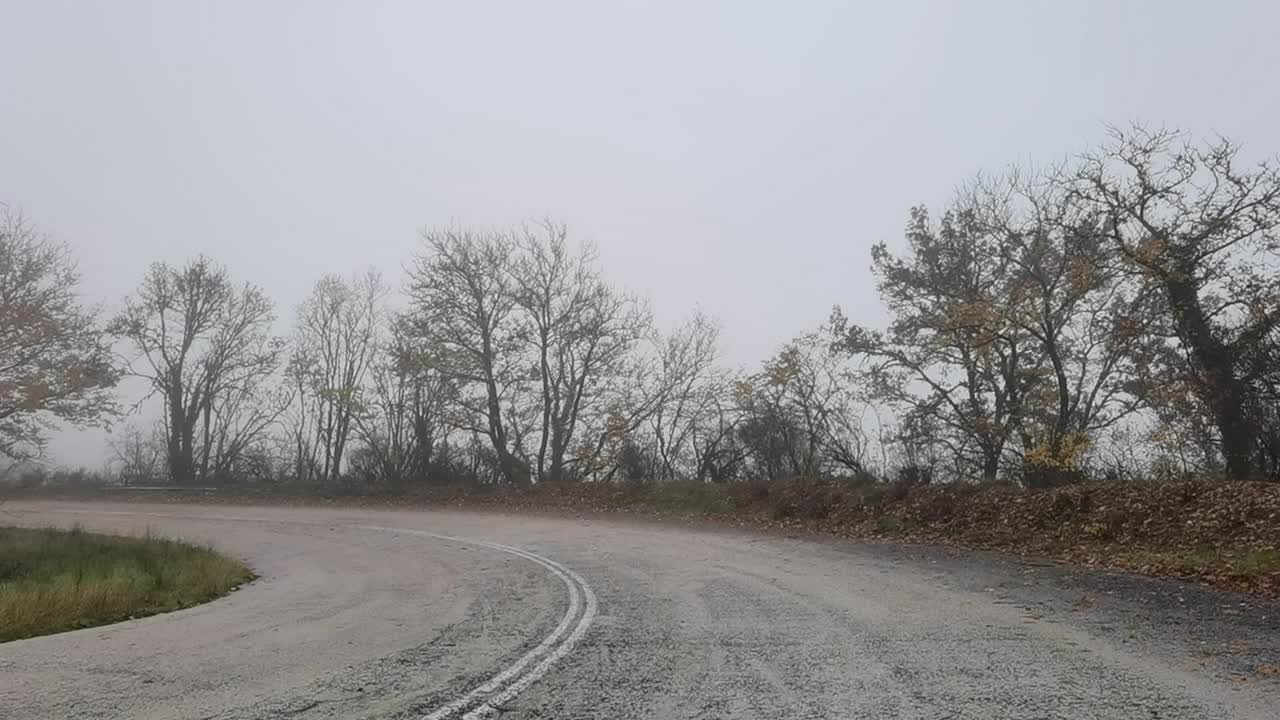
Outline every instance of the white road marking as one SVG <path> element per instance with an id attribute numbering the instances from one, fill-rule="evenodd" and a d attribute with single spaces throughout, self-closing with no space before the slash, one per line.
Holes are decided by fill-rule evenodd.
<path id="1" fill-rule="evenodd" d="M 500 706 L 514 698 L 543 676 L 580 641 L 594 621 L 598 610 L 597 598 L 592 588 L 579 574 L 555 561 L 515 546 L 412 529 L 367 525 L 346 525 L 352 529 L 407 534 L 472 545 L 505 552 L 533 562 L 547 569 L 564 583 L 569 595 L 569 606 L 556 628 L 534 648 L 478 687 L 422 716 L 422 720 L 443 720 L 468 707 L 473 708 L 463 716 L 463 720 L 477 720 L 491 716 Z M 83 514 L 124 515 L 178 519 L 297 524 L 315 526 L 334 526 L 329 522 L 223 515 L 187 515 L 167 513 L 98 510 L 49 509 L 32 511 Z M 576 617 L 577 622 L 567 636 L 562 638 Z M 540 662 L 526 671 L 526 666 L 540 658 Z"/>
<path id="2" fill-rule="evenodd" d="M 589 584 L 577 573 L 552 560 L 520 548 L 486 541 L 480 541 L 422 531 L 376 526 L 352 526 L 360 529 L 405 533 L 476 545 L 509 553 L 534 562 L 548 569 L 564 583 L 570 595 L 570 605 L 558 626 L 542 642 L 511 665 L 468 693 L 422 716 L 422 720 L 442 720 L 479 701 L 480 705 L 463 716 L 465 720 L 485 717 L 493 712 L 496 706 L 509 701 L 550 670 L 552 666 L 570 652 L 593 622 L 597 613 L 597 600 Z M 579 621 L 565 640 L 559 640 L 576 616 Z M 527 665 L 543 655 L 542 661 L 522 675 L 520 673 Z M 577 617 L 584 596 L 585 611 Z"/>
<path id="3" fill-rule="evenodd" d="M 495 712 L 498 707 L 512 699 L 530 685 L 548 672 L 552 666 L 571 651 L 593 622 L 597 613 L 597 600 L 591 587 L 575 572 L 560 565 L 562 570 L 579 583 L 586 598 L 586 608 L 578 625 L 566 640 L 555 650 L 524 676 L 514 681 L 504 690 L 490 697 L 480 706 L 464 715 L 463 720 L 472 720 L 487 717 Z"/>

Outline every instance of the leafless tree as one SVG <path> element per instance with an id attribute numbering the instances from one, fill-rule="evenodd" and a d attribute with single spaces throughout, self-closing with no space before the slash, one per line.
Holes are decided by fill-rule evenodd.
<path id="1" fill-rule="evenodd" d="M 653 457 L 645 460 L 658 477 L 645 479 L 664 479 L 666 472 L 659 447 L 662 442 L 683 444 L 685 433 L 695 455 L 710 461 L 723 458 L 726 468 L 733 464 L 728 455 L 720 456 L 732 443 L 709 444 L 708 431 L 703 422 L 714 417 L 722 433 L 732 434 L 733 416 L 729 374 L 714 366 L 718 330 L 714 320 L 695 312 L 691 319 L 668 335 L 651 329 L 646 340 L 633 348 L 602 389 L 578 453 L 581 476 L 606 481 L 615 478 L 627 454 L 638 449 Z M 665 450 L 670 460 L 679 452 L 671 443 Z M 692 409 L 701 402 L 703 411 L 695 417 Z M 703 468 L 695 472 L 705 476 Z"/>
<path id="2" fill-rule="evenodd" d="M 566 479 L 592 450 L 578 441 L 586 425 L 597 427 L 618 403 L 618 389 L 634 379 L 633 349 L 651 336 L 648 310 L 642 302 L 609 286 L 602 278 L 592 247 L 570 248 L 565 227 L 549 221 L 508 232 L 479 233 L 462 229 L 424 232 L 427 249 L 418 259 L 410 280 L 413 331 L 428 349 L 427 361 L 460 389 L 456 429 L 482 433 L 491 441 L 503 478 L 509 482 Z"/>
<path id="3" fill-rule="evenodd" d="M 0 203 L 0 455 L 17 461 L 41 454 L 45 441 L 44 430 L 58 420 L 80 426 L 102 423 L 116 412 L 111 390 L 119 376 L 97 322 L 95 309 L 82 305 L 77 293 L 80 277 L 68 249 L 44 235 L 20 213 Z"/>
<path id="4" fill-rule="evenodd" d="M 692 424 L 690 443 L 692 448 L 694 471 L 692 478 L 701 482 L 723 483 L 743 479 L 746 469 L 747 451 L 738 440 L 740 429 L 744 416 L 734 396 L 734 388 L 738 386 L 738 379 L 733 373 L 721 372 L 708 390 L 707 400 L 697 418 Z"/>
<path id="5" fill-rule="evenodd" d="M 323 277 L 298 309 L 292 353 L 287 371 L 288 381 L 293 393 L 289 424 L 294 447 L 294 472 L 297 479 L 325 482 L 336 480 L 342 471 L 344 455 L 356 419 L 359 415 L 367 375 L 380 348 L 389 290 L 378 272 L 372 270 L 349 281 L 333 275 Z"/>
<path id="6" fill-rule="evenodd" d="M 272 479 L 274 465 L 267 458 L 271 437 L 278 428 L 280 419 L 292 403 L 289 385 L 279 383 L 275 373 L 254 373 L 244 377 L 241 382 L 226 385 L 222 392 L 210 398 L 211 411 L 200 449 L 201 478 L 217 483 Z"/>
<path id="7" fill-rule="evenodd" d="M 487 437 L 495 453 L 501 477 L 507 482 L 525 483 L 530 479 L 530 468 L 513 450 L 510 425 L 505 416 L 511 395 L 516 391 L 521 367 L 519 321 L 512 316 L 517 306 L 517 287 L 512 277 L 517 244 L 509 233 L 450 228 L 423 230 L 424 247 L 409 272 L 408 291 L 411 302 L 411 329 L 429 350 L 431 364 L 460 388 L 459 411 L 453 415 L 458 429 L 479 433 Z"/>
<path id="8" fill-rule="evenodd" d="M 673 369 L 670 374 L 677 379 L 647 421 L 646 434 L 651 440 L 656 463 L 654 480 L 690 479 L 700 476 L 698 450 L 705 444 L 698 441 L 711 434 L 711 426 L 718 426 L 726 418 L 722 412 L 730 385 L 727 372 L 718 366 L 720 327 L 716 320 L 697 311 L 681 326 L 665 338 L 664 353 L 665 363 Z"/>
<path id="9" fill-rule="evenodd" d="M 445 482 L 452 479 L 448 468 L 434 468 L 437 447 L 446 443 L 450 427 L 448 412 L 456 397 L 456 387 L 430 363 L 429 357 L 406 329 L 406 323 L 402 321 L 393 324 L 391 341 L 371 366 L 369 388 L 362 412 L 356 418 L 359 435 L 370 456 L 377 478 L 393 487 L 403 487 L 411 481 L 428 481 Z"/>
<path id="10" fill-rule="evenodd" d="M 519 335 L 533 365 L 532 374 L 536 379 L 533 434 L 537 447 L 530 464 L 539 480 L 561 481 L 573 460 L 569 452 L 585 415 L 595 412 L 602 386 L 613 381 L 620 374 L 633 349 L 647 336 L 650 324 L 647 308 L 634 298 L 610 287 L 602 278 L 593 248 L 587 246 L 575 252 L 568 246 L 566 227 L 549 221 L 536 226 L 523 228 L 518 237 L 519 253 L 511 268 L 521 331 Z"/>
<path id="11" fill-rule="evenodd" d="M 260 288 L 250 284 L 234 286 L 223 267 L 202 256 L 179 269 L 160 262 L 152 265 L 135 295 L 125 300 L 124 308 L 108 327 L 113 334 L 125 341 L 135 353 L 128 363 L 129 373 L 146 378 L 165 403 L 166 456 L 170 480 L 181 485 L 209 479 L 219 421 L 215 417 L 232 411 L 236 397 L 252 391 L 259 381 L 276 371 L 283 344 L 269 334 L 273 318 L 273 305 Z"/>
<path id="12" fill-rule="evenodd" d="M 116 475 L 123 485 L 149 485 L 157 483 L 163 475 L 165 442 L 163 432 L 157 427 L 146 429 L 132 422 L 116 430 L 108 442 Z"/>

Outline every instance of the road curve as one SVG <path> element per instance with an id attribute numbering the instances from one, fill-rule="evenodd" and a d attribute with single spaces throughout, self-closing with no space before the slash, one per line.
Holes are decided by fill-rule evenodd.
<path id="1" fill-rule="evenodd" d="M 1269 669 L 1280 665 L 1280 606 L 1172 583 L 1138 580 L 980 554 L 857 544 L 651 523 L 469 513 L 85 503 L 18 502 L 0 508 L 0 524 L 71 525 L 121 532 L 147 530 L 213 544 L 250 562 L 262 578 L 226 597 L 196 608 L 112 625 L 0 645 L 0 718 L 193 718 L 220 720 L 251 718 L 782 718 L 1143 718 L 1276 718 L 1280 682 Z"/>

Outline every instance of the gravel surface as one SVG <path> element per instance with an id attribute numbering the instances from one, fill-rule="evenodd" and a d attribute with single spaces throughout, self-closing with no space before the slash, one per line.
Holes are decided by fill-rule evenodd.
<path id="1" fill-rule="evenodd" d="M 249 561 L 262 578 L 226 597 L 196 608 L 124 623 L 0 645 L 0 718 L 396 718 L 500 716 L 504 718 L 997 718 L 1148 719 L 1276 718 L 1280 700 L 1280 605 L 1186 585 L 1032 562 L 995 554 L 826 540 L 651 522 L 459 513 L 81 503 L 18 502 L 4 506 L 0 523 L 156 532 L 207 542 Z"/>

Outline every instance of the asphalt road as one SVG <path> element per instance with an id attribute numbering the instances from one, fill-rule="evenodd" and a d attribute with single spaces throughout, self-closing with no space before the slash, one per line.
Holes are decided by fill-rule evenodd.
<path id="1" fill-rule="evenodd" d="M 20 502 L 0 508 L 0 524 L 67 525 L 122 532 L 149 529 L 217 546 L 250 562 L 262 578 L 218 601 L 188 610 L 101 627 L 0 645 L 0 718 L 194 718 L 226 720 L 242 718 L 752 718 L 1195 719 L 1280 717 L 1280 606 L 1176 583 L 1133 579 L 984 554 L 818 540 L 648 522 L 467 513 Z"/>

